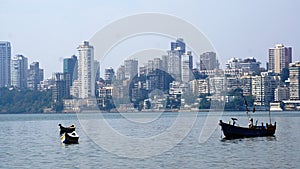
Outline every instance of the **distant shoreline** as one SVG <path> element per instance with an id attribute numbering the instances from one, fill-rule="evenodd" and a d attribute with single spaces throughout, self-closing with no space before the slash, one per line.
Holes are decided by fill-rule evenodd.
<path id="1" fill-rule="evenodd" d="M 163 111 L 156 110 L 150 111 L 114 111 L 110 112 L 97 110 L 86 110 L 82 112 L 41 112 L 35 113 L 35 112 L 17 113 L 10 113 L 6 112 L 4 113 L 0 113 L 0 115 L 3 114 L 3 115 L 6 114 L 75 114 L 80 113 L 78 114 L 91 113 L 163 113 L 161 112 L 170 113 L 179 113 L 177 112 L 184 113 L 192 113 L 196 112 L 200 113 L 211 112 L 221 112 L 219 111 L 228 112 L 246 112 L 242 110 L 214 110 L 206 109 L 202 109 L 197 111 L 195 110 L 189 110 Z M 300 111 L 298 110 L 284 110 L 280 112 L 295 112 Z M 264 112 L 269 110 L 258 110 L 255 112 Z M 280 111 L 270 111 L 273 112 L 278 112 Z M 251 113 L 253 112 L 248 112 Z"/>

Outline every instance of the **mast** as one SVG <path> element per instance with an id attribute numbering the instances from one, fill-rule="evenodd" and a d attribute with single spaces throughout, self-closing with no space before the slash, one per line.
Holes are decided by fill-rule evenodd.
<path id="1" fill-rule="evenodd" d="M 244 102 L 246 109 L 246 114 L 249 119 L 249 114 L 248 113 L 249 111 L 247 102 L 244 96 L 242 94 L 243 100 L 244 98 Z"/>
<path id="2" fill-rule="evenodd" d="M 271 121 L 270 108 L 272 106 L 269 106 L 269 110 L 268 114 L 269 116 L 269 120 L 270 124 L 272 124 Z"/>

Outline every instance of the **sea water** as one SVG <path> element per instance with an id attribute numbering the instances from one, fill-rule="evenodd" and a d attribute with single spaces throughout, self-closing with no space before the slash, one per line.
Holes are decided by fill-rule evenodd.
<path id="1" fill-rule="evenodd" d="M 219 121 L 215 121 L 216 128 L 208 139 L 204 143 L 199 143 L 198 139 L 208 114 L 207 112 L 198 113 L 195 123 L 186 137 L 172 148 L 157 155 L 145 158 L 132 158 L 115 154 L 105 150 L 84 131 L 76 114 L 4 114 L 0 115 L 0 168 L 300 168 L 300 148 L 299 144 L 300 136 L 300 112 L 274 112 L 271 116 L 272 123 L 276 121 L 277 125 L 277 129 L 274 137 L 264 137 L 224 140 L 219 126 L 217 126 Z M 124 134 L 133 137 L 142 137 L 155 136 L 164 131 L 173 124 L 178 115 L 176 112 L 166 112 L 159 115 L 157 120 L 153 122 L 143 123 L 134 122 L 130 123 L 126 118 L 122 118 L 122 114 L 111 113 L 104 116 L 112 127 Z M 66 125 L 76 124 L 76 130 L 80 137 L 79 144 L 65 145 L 60 142 L 58 126 L 59 123 Z M 227 122 L 232 117 L 238 118 L 237 125 L 246 126 L 248 118 L 244 112 L 224 112 L 220 119 Z M 258 125 L 261 125 L 261 121 L 269 122 L 268 112 L 248 113 L 254 120 L 258 119 Z M 151 116 L 156 116 L 156 112 L 146 112 L 148 113 L 129 114 L 130 118 L 135 119 Z M 183 115 L 192 120 L 193 116 L 188 112 Z M 96 116 L 87 112 L 86 116 Z"/>

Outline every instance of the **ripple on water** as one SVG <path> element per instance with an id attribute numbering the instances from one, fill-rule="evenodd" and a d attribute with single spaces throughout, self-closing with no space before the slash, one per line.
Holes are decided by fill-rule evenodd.
<path id="1" fill-rule="evenodd" d="M 180 143 L 170 150 L 157 156 L 144 159 L 133 159 L 124 157 L 120 157 L 107 152 L 97 145 L 83 132 L 79 123 L 75 115 L 64 114 L 54 115 L 41 114 L 39 115 L 0 115 L 0 168 L 242 168 L 300 168 L 300 148 L 299 144 L 300 136 L 298 129 L 300 128 L 300 112 L 296 112 L 286 114 L 282 113 L 276 113 L 271 119 L 277 122 L 278 126 L 276 133 L 276 137 L 268 137 L 250 138 L 230 140 L 224 140 L 220 138 L 221 133 L 219 127 L 205 143 L 199 145 L 198 140 L 200 132 L 207 115 L 199 115 L 194 127 L 187 137 Z M 79 144 L 71 145 L 62 145 L 59 140 L 57 123 L 69 125 L 74 123 L 77 127 L 77 131 L 80 136 Z M 143 131 L 136 125 L 130 125 L 122 126 L 122 121 L 117 117 L 115 121 L 113 115 L 111 122 L 118 129 L 123 129 L 126 134 L 134 136 L 145 136 L 145 131 Z M 156 127 L 144 126 L 154 135 L 159 133 L 172 123 L 176 116 L 167 114 L 163 118 L 159 123 L 154 123 Z M 247 120 L 238 114 L 233 114 L 222 116 L 223 120 L 227 120 L 232 116 L 239 116 L 239 124 L 244 124 Z M 256 117 L 261 120 L 269 120 L 261 113 L 257 113 Z"/>

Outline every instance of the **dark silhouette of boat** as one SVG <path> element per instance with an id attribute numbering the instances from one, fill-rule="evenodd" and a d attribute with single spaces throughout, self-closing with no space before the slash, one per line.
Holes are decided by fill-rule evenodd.
<path id="1" fill-rule="evenodd" d="M 61 142 L 67 144 L 78 144 L 79 137 L 77 133 L 74 131 L 71 133 L 63 133 L 60 138 L 61 138 Z"/>
<path id="2" fill-rule="evenodd" d="M 276 121 L 274 125 L 266 123 L 265 127 L 263 124 L 260 126 L 255 125 L 247 127 L 243 127 L 237 126 L 233 124 L 224 123 L 221 119 L 219 123 L 219 124 L 221 127 L 226 139 L 240 138 L 249 137 L 257 137 L 268 136 L 272 136 L 275 134 L 276 126 Z"/>
<path id="3" fill-rule="evenodd" d="M 60 134 L 66 133 L 70 133 L 74 131 L 75 131 L 76 127 L 74 124 L 68 127 L 65 127 L 60 124 L 58 125 L 60 128 Z"/>
<path id="4" fill-rule="evenodd" d="M 60 138 L 62 143 L 69 144 L 77 144 L 79 139 L 79 135 L 75 132 L 76 126 L 74 125 L 68 126 L 70 127 L 65 127 L 60 124 L 59 123 L 60 131 Z"/>
<path id="5" fill-rule="evenodd" d="M 247 137 L 257 137 L 268 136 L 272 136 L 275 134 L 276 128 L 276 121 L 273 125 L 271 121 L 270 110 L 269 111 L 269 118 L 270 122 L 265 125 L 262 122 L 261 125 L 257 125 L 257 120 L 255 125 L 254 123 L 253 125 L 253 118 L 249 118 L 249 123 L 248 126 L 249 127 L 241 127 L 236 124 L 236 120 L 237 122 L 239 120 L 235 118 L 231 118 L 233 122 L 233 124 L 227 123 L 225 123 L 221 120 L 220 119 L 219 125 L 220 125 L 224 135 L 226 139 L 242 138 Z M 249 111 L 247 102 L 246 101 L 244 97 L 244 101 L 246 108 L 246 113 L 248 117 L 249 117 L 248 112 Z M 254 105 L 252 112 L 254 113 L 255 111 L 255 107 Z"/>

